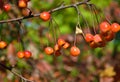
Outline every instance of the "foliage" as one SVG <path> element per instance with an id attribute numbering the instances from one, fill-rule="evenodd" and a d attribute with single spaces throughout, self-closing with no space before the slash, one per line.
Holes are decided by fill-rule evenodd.
<path id="1" fill-rule="evenodd" d="M 69 56 L 69 50 L 71 49 L 66 50 L 62 50 L 64 51 L 62 55 L 58 57 L 50 56 L 46 55 L 44 52 L 44 48 L 49 45 L 52 46 L 55 44 L 54 37 L 54 35 L 57 35 L 57 37 L 61 37 L 67 40 L 72 44 L 74 39 L 73 34 L 75 31 L 77 20 L 77 13 L 75 9 L 72 8 L 66 9 L 58 11 L 52 14 L 54 21 L 55 19 L 54 25 L 49 26 L 49 22 L 45 22 L 43 21 L 38 17 L 23 20 L 21 25 L 20 25 L 18 21 L 11 23 L 0 24 L 0 38 L 5 41 L 9 43 L 8 47 L 4 50 L 0 50 L 0 61 L 9 66 L 15 66 L 25 77 L 35 81 L 38 82 L 49 82 L 50 79 L 51 81 L 52 82 L 62 82 L 60 81 L 69 82 L 78 82 L 76 81 L 83 82 L 104 82 L 99 80 L 104 79 L 104 74 L 106 74 L 105 70 L 107 70 L 106 65 L 110 65 L 112 67 L 107 69 L 109 73 L 109 70 L 111 74 L 106 78 L 110 79 L 114 77 L 116 80 L 116 82 L 118 81 L 118 78 L 114 75 L 118 75 L 118 77 L 120 77 L 119 73 L 114 73 L 113 68 L 115 68 L 115 72 L 118 72 L 117 68 L 120 68 L 120 67 L 117 67 L 120 56 L 119 55 L 120 51 L 119 42 L 119 37 L 120 33 L 117 34 L 116 39 L 107 44 L 107 46 L 103 48 L 91 49 L 85 42 L 81 35 L 78 35 L 77 44 L 77 45 L 81 50 L 81 55 L 78 57 L 73 57 Z M 31 0 L 29 3 L 29 7 L 32 11 L 33 13 L 37 13 L 50 10 L 59 6 L 63 3 L 66 5 L 74 3 L 81 0 L 62 0 L 64 1 L 58 0 Z M 116 3 L 111 0 L 91 0 L 91 3 L 95 4 L 97 6 L 98 10 L 97 15 L 100 21 L 100 22 L 104 20 L 104 15 L 102 11 L 107 7 L 110 11 L 113 7 L 109 4 Z M 92 15 L 88 7 L 84 5 L 80 5 L 79 7 L 80 11 L 83 15 L 87 21 L 88 24 L 90 28 L 93 28 L 93 21 L 95 20 L 95 16 L 91 17 Z M 8 12 L 10 13 L 0 10 L 0 20 L 10 19 L 12 18 L 21 17 L 21 10 L 18 11 L 18 8 Z M 23 49 L 24 48 L 31 51 L 33 55 L 32 54 L 32 58 L 28 59 L 18 59 L 16 55 L 16 52 Z M 15 82 L 19 82 L 19 78 L 15 77 L 15 79 L 6 77 L 4 76 L 10 76 L 10 73 L 5 71 L 4 69 L 0 68 L 1 74 L 0 78 L 0 82 L 8 82 L 8 81 Z M 85 32 L 87 27 L 84 20 L 80 16 L 80 23 L 83 29 Z M 18 34 L 19 30 L 21 30 L 21 32 L 25 31 L 24 34 L 21 33 L 24 46 L 21 46 L 20 39 L 19 41 Z M 120 23 L 120 19 L 116 19 L 116 11 L 113 12 L 115 12 L 111 17 L 110 21 L 116 21 Z M 119 12 L 120 12 L 120 8 L 118 4 L 114 9 L 118 8 Z M 55 28 L 56 30 L 57 31 L 53 32 L 52 28 Z M 2 77 L 5 77 L 5 81 L 1 80 L 3 79 Z M 14 3 L 17 1 L 15 0 L 10 3 Z M 103 76 L 100 74 L 102 69 Z M 12 49 L 10 45 L 10 43 L 12 45 Z M 100 17 L 101 14 L 103 18 Z M 106 13 L 110 13 L 108 12 L 106 11 Z M 23 28 L 19 27 L 23 26 Z M 105 82 L 109 82 L 107 81 L 105 80 Z M 119 3 L 119 0 L 115 0 L 118 1 Z"/>

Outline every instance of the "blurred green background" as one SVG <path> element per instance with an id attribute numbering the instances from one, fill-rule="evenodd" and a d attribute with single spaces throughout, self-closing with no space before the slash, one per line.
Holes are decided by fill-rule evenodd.
<path id="1" fill-rule="evenodd" d="M 64 50 L 62 50 L 62 55 L 58 57 L 53 56 L 49 56 L 44 53 L 44 49 L 47 45 L 54 47 L 55 43 L 54 39 L 57 39 L 53 36 L 56 36 L 57 38 L 61 37 L 70 42 L 71 46 L 73 45 L 74 37 L 75 30 L 77 22 L 77 13 L 74 8 L 68 8 L 70 9 L 65 9 L 52 13 L 53 21 L 53 26 L 51 25 L 50 27 L 49 22 L 45 22 L 43 21 L 38 17 L 27 19 L 20 21 L 22 22 L 21 26 L 16 20 L 16 22 L 0 24 L 0 38 L 5 41 L 9 44 L 7 48 L 3 50 L 0 50 L 0 61 L 4 64 L 8 66 L 15 66 L 16 70 L 22 74 L 25 77 L 32 80 L 35 80 L 35 82 L 90 82 L 116 82 L 120 81 L 120 73 L 118 69 L 120 68 L 118 65 L 119 65 L 120 56 L 120 42 L 119 44 L 120 37 L 119 39 L 120 34 L 119 32 L 117 33 L 115 39 L 108 43 L 107 44 L 104 48 L 101 48 L 93 49 L 88 46 L 81 35 L 77 35 L 77 41 L 76 45 L 80 48 L 81 52 L 80 56 L 76 57 L 74 57 L 70 56 L 70 49 Z M 105 20 L 105 16 L 106 17 L 113 23 L 114 22 L 120 23 L 120 1 L 118 0 L 91 0 L 90 3 L 94 4 L 97 8 L 96 12 L 100 23 Z M 60 6 L 64 3 L 66 5 L 74 4 L 82 0 L 32 0 L 28 3 L 28 7 L 32 10 L 32 14 L 39 13 L 43 11 L 46 11 L 51 10 Z M 12 9 L 10 12 L 6 12 L 1 9 L 0 12 L 0 20 L 12 19 L 17 18 L 23 16 L 20 9 L 16 7 L 16 0 L 8 0 L 11 2 L 8 2 L 12 5 Z M 80 11 L 87 22 L 88 25 L 91 30 L 95 25 L 95 27 L 99 26 L 97 22 L 93 25 L 93 21 L 96 21 L 96 17 L 94 16 L 94 12 L 91 12 L 88 6 L 84 5 L 80 5 L 79 8 Z M 1 76 L 0 77 L 0 82 L 21 82 L 20 78 L 18 78 L 13 75 L 9 72 L 4 69 L 1 68 L 0 71 Z M 31 51 L 33 55 L 30 59 L 21 59 L 17 58 L 16 53 L 22 49 L 29 50 Z M 80 15 L 80 24 L 85 33 L 89 32 L 88 31 L 87 26 L 85 22 Z M 20 42 L 19 38 L 20 38 L 21 36 L 21 38 L 23 42 Z M 112 69 L 108 70 L 111 66 L 114 70 Z M 114 71 L 116 74 L 115 76 L 113 73 Z M 20 36 L 19 36 L 19 32 L 20 32 Z M 107 72 L 103 71 L 107 70 Z M 100 75 L 103 74 L 103 76 Z"/>

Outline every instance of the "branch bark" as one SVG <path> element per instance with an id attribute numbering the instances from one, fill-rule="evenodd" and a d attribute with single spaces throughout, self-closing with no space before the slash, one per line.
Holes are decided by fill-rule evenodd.
<path id="1" fill-rule="evenodd" d="M 73 7 L 78 6 L 84 4 L 85 4 L 91 0 L 83 0 L 85 1 L 78 2 L 74 4 L 64 6 L 64 5 L 61 6 L 54 9 L 48 11 L 48 12 L 53 13 L 60 10 Z M 39 17 L 40 13 L 36 14 L 34 14 L 29 16 L 17 18 L 5 20 L 1 20 L 0 23 L 0 24 L 5 23 L 17 21 L 21 21 L 22 20 L 31 18 L 35 17 Z"/>
<path id="2" fill-rule="evenodd" d="M 14 71 L 12 67 L 8 67 L 5 65 L 1 63 L 0 62 L 0 66 L 1 66 L 15 75 L 19 77 L 23 80 L 27 82 L 35 82 L 30 80 L 29 80 L 24 77 L 16 72 L 17 71 Z"/>

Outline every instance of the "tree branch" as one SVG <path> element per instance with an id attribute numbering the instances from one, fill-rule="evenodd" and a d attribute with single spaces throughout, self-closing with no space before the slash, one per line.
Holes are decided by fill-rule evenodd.
<path id="1" fill-rule="evenodd" d="M 5 65 L 1 63 L 0 62 L 0 66 L 1 66 L 15 75 L 19 77 L 23 80 L 27 82 L 35 82 L 30 80 L 29 80 L 24 77 L 16 72 L 14 71 L 12 67 L 8 67 Z"/>
<path id="2" fill-rule="evenodd" d="M 56 8 L 49 11 L 47 11 L 51 13 L 64 9 L 74 7 L 76 4 L 77 6 L 80 5 L 85 4 L 91 0 L 86 0 L 73 4 L 64 6 L 64 5 L 61 6 Z M 0 24 L 5 23 L 17 21 L 20 21 L 26 19 L 35 17 L 39 17 L 40 13 L 36 14 L 34 14 L 29 16 L 17 18 L 5 20 L 0 21 Z"/>

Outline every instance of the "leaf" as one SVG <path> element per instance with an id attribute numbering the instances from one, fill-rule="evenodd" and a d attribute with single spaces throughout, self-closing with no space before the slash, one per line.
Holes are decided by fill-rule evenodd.
<path id="1" fill-rule="evenodd" d="M 108 66 L 105 70 L 101 71 L 100 76 L 101 77 L 106 77 L 104 76 L 108 77 L 111 77 L 116 75 L 116 74 L 113 67 L 111 65 L 109 68 Z"/>
<path id="2" fill-rule="evenodd" d="M 83 33 L 82 29 L 80 29 L 77 25 L 76 28 L 76 34 L 82 34 Z"/>

